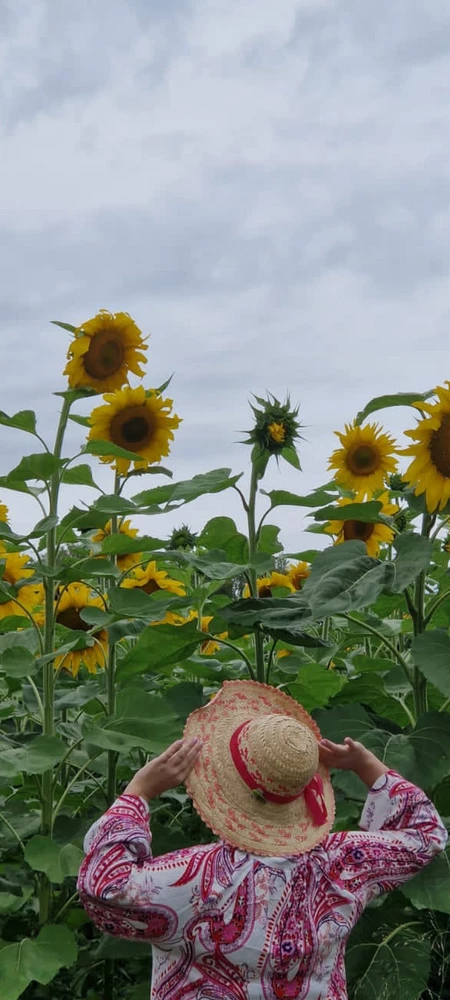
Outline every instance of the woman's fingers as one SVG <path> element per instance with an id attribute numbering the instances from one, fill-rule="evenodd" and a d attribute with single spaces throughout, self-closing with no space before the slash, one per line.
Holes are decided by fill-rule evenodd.
<path id="1" fill-rule="evenodd" d="M 179 752 L 183 745 L 183 740 L 177 740 L 166 749 L 159 757 L 159 762 L 164 763 L 168 761 L 172 758 Z"/>

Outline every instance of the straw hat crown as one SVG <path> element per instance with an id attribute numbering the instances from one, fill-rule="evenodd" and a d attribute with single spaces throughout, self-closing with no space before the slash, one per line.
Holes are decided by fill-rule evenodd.
<path id="1" fill-rule="evenodd" d="M 266 788 L 275 794 L 293 795 L 302 791 L 311 780 L 318 768 L 319 763 L 318 744 L 311 730 L 291 717 L 278 714 L 269 714 L 253 719 L 243 726 L 238 736 L 239 751 L 249 772 L 262 788 Z"/>

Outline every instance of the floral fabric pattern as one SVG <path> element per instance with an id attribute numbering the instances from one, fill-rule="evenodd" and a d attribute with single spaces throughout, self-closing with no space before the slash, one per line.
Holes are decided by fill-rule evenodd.
<path id="1" fill-rule="evenodd" d="M 108 935 L 151 942 L 153 950 L 152 1000 L 347 1000 L 344 959 L 346 940 L 365 906 L 374 898 L 408 881 L 444 847 L 448 835 L 433 805 L 421 790 L 391 771 L 377 780 L 368 795 L 360 821 L 361 831 L 330 834 L 321 845 L 297 858 L 268 858 L 247 854 L 221 842 L 181 850 L 152 859 L 148 804 L 138 797 L 122 795 L 89 831 L 85 840 L 86 857 L 80 869 L 78 886 L 82 902 L 95 925 Z"/>

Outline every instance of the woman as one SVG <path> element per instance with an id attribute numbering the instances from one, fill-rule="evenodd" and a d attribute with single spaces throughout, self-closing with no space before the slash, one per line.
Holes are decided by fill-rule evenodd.
<path id="1" fill-rule="evenodd" d="M 78 879 L 82 902 L 96 925 L 110 935 L 150 941 L 154 949 L 151 1000 L 343 1000 L 347 997 L 344 964 L 345 944 L 352 928 L 368 902 L 408 880 L 445 847 L 447 833 L 436 811 L 423 792 L 390 770 L 361 744 L 347 737 L 342 745 L 321 738 L 316 724 L 304 709 L 281 691 L 252 681 L 231 681 L 204 707 L 192 713 L 187 722 L 183 739 L 141 769 L 109 810 L 88 832 L 85 843 L 86 856 Z M 184 780 L 198 813 L 220 839 L 217 843 L 180 850 L 152 860 L 147 803 Z M 328 768 L 352 770 L 369 788 L 360 824 L 362 832 L 331 833 L 335 806 Z"/>

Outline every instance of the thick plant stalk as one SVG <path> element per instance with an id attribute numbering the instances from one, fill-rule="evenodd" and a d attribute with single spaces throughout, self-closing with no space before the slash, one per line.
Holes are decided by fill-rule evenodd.
<path id="1" fill-rule="evenodd" d="M 426 572 L 424 569 L 418 576 L 415 583 L 414 594 L 415 615 L 413 617 L 414 635 L 420 635 L 426 628 L 425 605 L 425 590 Z M 427 692 L 427 681 L 419 669 L 415 666 L 413 684 L 414 706 L 416 718 L 425 713 L 428 707 Z M 432 517 L 428 514 L 423 514 L 421 535 L 428 537 L 432 526 Z"/>
<path id="2" fill-rule="evenodd" d="M 52 527 L 47 534 L 47 566 L 50 572 L 44 579 L 45 605 L 44 644 L 44 654 L 51 654 L 54 650 L 55 624 L 54 606 L 55 584 L 50 571 L 54 570 L 56 558 L 56 528 Z M 47 661 L 43 668 L 43 735 L 51 737 L 54 733 L 54 668 L 53 661 Z M 44 836 L 51 836 L 53 821 L 53 770 L 48 770 L 43 774 L 42 787 L 41 831 Z M 41 878 L 39 897 L 39 920 L 42 925 L 50 919 L 52 907 L 52 893 L 51 884 L 44 874 Z M 63 441 L 71 404 L 65 396 L 57 430 L 54 449 L 54 457 L 60 459 Z M 57 469 L 51 478 L 49 494 L 49 516 L 57 515 L 60 481 L 60 473 Z"/>
<path id="3" fill-rule="evenodd" d="M 256 551 L 257 543 L 257 536 L 255 514 L 255 510 L 258 478 L 258 474 L 255 462 L 253 462 L 249 496 L 247 513 L 249 542 L 249 559 L 251 560 Z M 256 632 L 254 636 L 255 659 L 256 671 L 256 679 L 261 682 L 265 682 L 264 645 L 263 637 L 260 633 Z M 254 569 L 250 567 L 249 576 L 249 585 L 251 596 L 258 597 L 257 584 L 257 575 Z"/>

